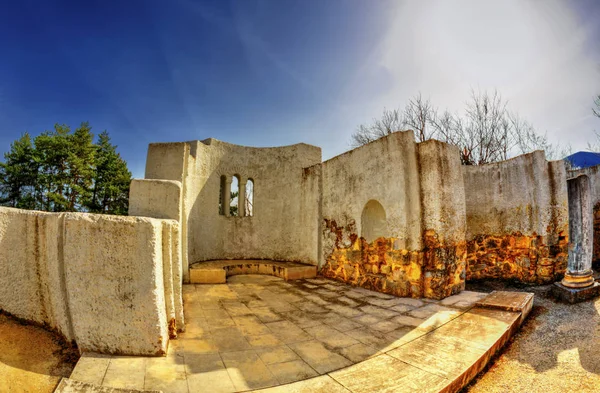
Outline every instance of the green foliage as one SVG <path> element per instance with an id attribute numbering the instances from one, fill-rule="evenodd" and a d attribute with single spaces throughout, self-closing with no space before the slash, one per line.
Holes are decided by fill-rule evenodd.
<path id="1" fill-rule="evenodd" d="M 88 207 L 91 212 L 104 213 L 127 214 L 128 204 L 129 187 L 131 180 L 131 174 L 127 167 L 126 163 L 116 151 L 116 147 L 110 143 L 109 134 L 105 131 L 99 135 L 98 142 L 96 149 L 95 171 L 91 197 L 89 201 Z"/>
<path id="2" fill-rule="evenodd" d="M 31 209 L 35 208 L 36 189 L 39 165 L 37 159 L 30 135 L 26 132 L 22 137 L 12 143 L 10 152 L 4 155 L 5 162 L 0 162 L 0 204 L 8 206 L 27 209 Z"/>
<path id="3" fill-rule="evenodd" d="M 11 145 L 10 151 L 4 155 L 5 162 L 0 162 L 0 204 L 13 207 L 57 212 L 66 211 L 77 211 L 113 214 L 126 214 L 128 207 L 128 194 L 131 175 L 125 162 L 116 151 L 116 146 L 112 145 L 106 131 L 100 134 L 96 144 L 89 124 L 85 122 L 73 132 L 68 126 L 56 124 L 53 131 L 46 131 L 33 139 L 26 133 Z"/>

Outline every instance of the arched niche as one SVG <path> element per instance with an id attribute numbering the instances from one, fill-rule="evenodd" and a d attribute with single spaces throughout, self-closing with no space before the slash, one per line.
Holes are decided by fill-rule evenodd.
<path id="1" fill-rule="evenodd" d="M 369 200 L 363 209 L 361 216 L 361 236 L 369 243 L 380 237 L 387 237 L 387 225 L 385 209 L 383 207 L 377 200 Z"/>

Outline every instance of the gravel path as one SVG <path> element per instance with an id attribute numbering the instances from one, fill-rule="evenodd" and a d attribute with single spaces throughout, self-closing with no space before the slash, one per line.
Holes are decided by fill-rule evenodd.
<path id="1" fill-rule="evenodd" d="M 547 295 L 551 286 L 535 287 L 516 287 L 499 283 L 485 283 L 467 284 L 467 289 L 476 291 L 507 290 L 535 292 L 534 308 L 531 315 L 522 328 L 502 354 L 490 363 L 487 370 L 463 390 L 469 393 L 524 392 L 542 392 L 546 393 L 563 392 L 600 392 L 600 299 L 593 300 L 573 305 L 555 302 Z"/>

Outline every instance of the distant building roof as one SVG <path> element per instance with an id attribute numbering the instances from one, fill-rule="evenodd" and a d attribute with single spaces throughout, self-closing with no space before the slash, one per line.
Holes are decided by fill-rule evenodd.
<path id="1" fill-rule="evenodd" d="M 569 162 L 575 167 L 583 168 L 598 165 L 600 165 L 600 153 L 592 152 L 581 151 L 566 157 L 565 160 L 571 161 Z"/>

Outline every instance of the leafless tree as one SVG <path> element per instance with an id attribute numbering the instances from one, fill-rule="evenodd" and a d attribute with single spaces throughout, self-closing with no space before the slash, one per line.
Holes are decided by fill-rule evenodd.
<path id="1" fill-rule="evenodd" d="M 424 100 L 420 94 L 408 102 L 403 111 L 385 109 L 381 120 L 376 120 L 370 125 L 361 125 L 352 136 L 352 145 L 359 146 L 399 130 L 414 129 L 416 141 L 420 142 L 430 139 L 436 139 L 459 146 L 462 163 L 466 165 L 477 165 L 504 160 L 516 155 L 539 149 L 546 151 L 549 158 L 558 158 L 559 149 L 547 141 L 547 135 L 538 134 L 530 123 L 507 109 L 508 104 L 497 91 L 491 93 L 472 90 L 470 99 L 466 104 L 464 116 L 455 115 L 446 110 L 440 114 L 432 105 L 428 99 Z"/>
<path id="2" fill-rule="evenodd" d="M 381 119 L 373 119 L 373 123 L 368 125 L 360 125 L 352 136 L 352 146 L 357 147 L 368 143 L 397 131 L 402 130 L 404 126 L 404 121 L 400 112 L 398 109 L 390 110 L 384 108 Z"/>
<path id="3" fill-rule="evenodd" d="M 596 137 L 594 142 L 588 142 L 587 146 L 587 150 L 591 151 L 592 152 L 600 152 L 600 135 L 597 130 L 596 132 L 595 130 L 595 137 Z M 599 97 L 598 95 L 594 101 L 594 103 L 595 107 L 592 107 L 592 111 L 593 115 L 599 118 L 600 118 L 600 94 Z"/>
<path id="4" fill-rule="evenodd" d="M 432 126 L 435 115 L 435 110 L 428 99 L 424 101 L 420 93 L 415 98 L 410 99 L 404 110 L 403 118 L 404 120 L 403 128 L 408 128 L 414 130 L 416 139 L 419 142 L 431 139 L 435 136 L 435 131 Z"/>
<path id="5" fill-rule="evenodd" d="M 357 147 L 368 143 L 397 131 L 408 129 L 413 129 L 418 142 L 430 139 L 435 136 L 435 131 L 431 126 L 435 112 L 429 100 L 423 100 L 420 94 L 409 100 L 403 111 L 399 109 L 388 110 L 384 108 L 383 113 L 380 119 L 373 119 L 372 124 L 360 125 L 352 136 L 351 145 Z"/>

